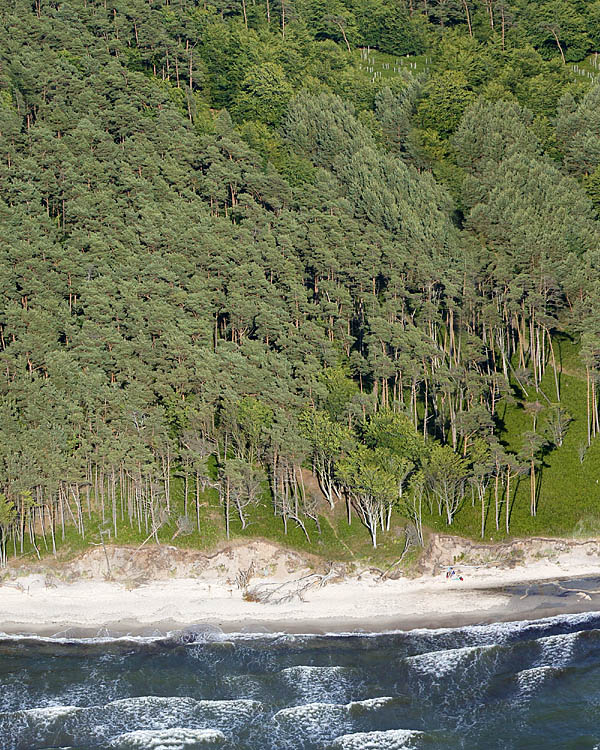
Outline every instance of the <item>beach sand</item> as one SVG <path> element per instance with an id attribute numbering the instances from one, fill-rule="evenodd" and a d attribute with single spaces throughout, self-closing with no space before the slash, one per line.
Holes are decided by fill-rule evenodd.
<path id="1" fill-rule="evenodd" d="M 368 571 L 319 586 L 317 581 L 300 599 L 272 604 L 246 600 L 232 573 L 251 561 L 263 564 L 262 574 L 252 578 L 251 585 L 277 584 L 311 574 L 298 556 L 264 542 L 254 542 L 212 555 L 209 564 L 194 568 L 189 562 L 170 567 L 162 577 L 132 583 L 115 565 L 124 555 L 122 547 L 111 551 L 115 580 L 104 580 L 101 572 L 102 556 L 97 549 L 69 568 L 68 581 L 23 569 L 0 586 L 0 630 L 9 633 L 64 634 L 93 636 L 101 632 L 117 635 L 163 632 L 195 625 L 215 626 L 225 631 L 343 632 L 356 630 L 377 631 L 418 627 L 451 627 L 465 624 L 538 618 L 561 613 L 600 610 L 600 558 L 584 546 L 568 547 L 548 558 L 530 559 L 510 567 L 454 565 L 464 580 L 446 578 L 445 569 L 438 565 L 435 571 L 415 578 L 401 577 L 395 580 L 379 580 L 379 574 Z"/>

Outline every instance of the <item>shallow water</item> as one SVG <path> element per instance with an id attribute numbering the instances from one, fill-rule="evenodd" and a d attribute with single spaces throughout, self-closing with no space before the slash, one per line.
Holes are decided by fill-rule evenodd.
<path id="1" fill-rule="evenodd" d="M 0 636 L 0 747 L 4 750 L 36 750 L 55 748 L 126 750 L 196 750 L 202 748 L 231 748 L 237 750 L 398 750 L 408 748 L 433 750 L 529 748 L 589 750 L 600 746 L 600 613 L 588 613 L 528 622 L 376 634 L 334 634 L 323 636 L 272 634 L 225 634 L 213 629 L 192 629 L 166 637 L 74 640 Z"/>

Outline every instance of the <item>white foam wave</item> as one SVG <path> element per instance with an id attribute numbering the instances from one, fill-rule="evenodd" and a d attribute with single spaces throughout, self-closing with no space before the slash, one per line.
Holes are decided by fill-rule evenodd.
<path id="1" fill-rule="evenodd" d="M 407 631 L 394 631 L 399 633 L 404 632 L 414 635 L 420 634 L 429 636 L 434 635 L 463 634 L 480 638 L 482 645 L 488 642 L 500 642 L 505 638 L 522 631 L 538 629 L 542 631 L 550 627 L 561 626 L 579 628 L 591 621 L 600 619 L 600 611 L 572 614 L 561 614 L 535 620 L 519 620 L 503 622 L 496 622 L 483 625 L 469 625 L 458 628 L 419 628 Z"/>
<path id="2" fill-rule="evenodd" d="M 298 746 L 302 747 L 307 740 L 316 743 L 327 739 L 331 739 L 337 734 L 352 731 L 352 725 L 345 705 L 337 704 L 309 703 L 304 705 L 282 709 L 274 715 L 273 720 L 277 727 L 277 731 L 296 739 Z"/>
<path id="3" fill-rule="evenodd" d="M 83 710 L 76 706 L 68 705 L 53 705 L 44 707 L 39 707 L 11 712 L 4 712 L 0 714 L 0 747 L 4 750 L 11 750 L 15 748 L 34 747 L 40 747 L 43 741 L 44 747 L 49 746 L 45 743 L 54 744 L 61 735 L 64 726 L 75 718 Z"/>
<path id="4" fill-rule="evenodd" d="M 116 731 L 124 732 L 129 729 L 140 729 L 163 730 L 175 728 L 192 723 L 198 728 L 211 728 L 228 729 L 250 720 L 263 707 L 260 702 L 248 699 L 226 700 L 198 700 L 187 697 L 171 697 L 145 696 L 118 700 L 89 710 L 88 723 L 95 727 L 96 733 L 104 735 L 114 735 Z"/>
<path id="5" fill-rule="evenodd" d="M 108 746 L 113 750 L 195 750 L 209 746 L 221 745 L 226 741 L 226 737 L 221 731 L 210 729 L 199 730 L 182 728 L 173 728 L 168 730 L 139 730 L 122 734 L 112 740 Z"/>
<path id="6" fill-rule="evenodd" d="M 579 636 L 579 632 L 549 636 L 539 640 L 542 651 L 541 659 L 544 665 L 555 667 L 563 667 L 568 665 L 572 658 L 576 640 Z"/>
<path id="7" fill-rule="evenodd" d="M 301 731 L 302 735 L 315 738 L 331 736 L 351 729 L 353 718 L 360 714 L 378 710 L 391 703 L 394 699 L 390 697 L 380 697 L 342 704 L 338 703 L 322 703 L 318 702 L 285 708 L 277 712 L 273 718 L 278 725 L 287 731 Z"/>
<path id="8" fill-rule="evenodd" d="M 268 632 L 248 632 L 242 631 L 224 632 L 209 625 L 200 628 L 208 641 L 225 639 L 235 641 L 271 641 L 286 640 L 293 641 L 303 639 L 375 638 L 382 636 L 415 634 L 432 635 L 458 633 L 480 634 L 488 640 L 494 638 L 497 642 L 499 637 L 532 627 L 545 628 L 558 625 L 577 627 L 585 624 L 591 620 L 600 619 L 600 611 L 589 611 L 575 614 L 563 614 L 535 620 L 520 620 L 490 623 L 483 625 L 469 625 L 458 628 L 443 627 L 439 628 L 388 629 L 379 631 L 367 631 L 359 630 L 321 633 L 311 632 L 290 634 L 284 631 Z M 80 643 L 103 644 L 115 642 L 155 642 L 179 635 L 184 631 L 168 631 L 164 635 L 138 636 L 130 634 L 114 636 L 80 637 L 40 636 L 32 633 L 14 634 L 0 631 L 0 640 L 29 640 L 50 643 Z"/>
<path id="9" fill-rule="evenodd" d="M 79 707 L 71 705 L 51 705 L 51 706 L 31 708 L 23 710 L 17 713 L 38 721 L 53 721 L 57 719 L 62 719 L 72 715 L 81 710 Z"/>
<path id="10" fill-rule="evenodd" d="M 195 713 L 198 703 L 195 699 L 184 697 L 140 696 L 110 702 L 103 706 L 89 708 L 88 713 L 92 724 L 104 727 L 104 735 L 113 727 L 130 727 L 140 725 L 156 729 L 169 729 L 188 722 L 191 716 Z"/>
<path id="11" fill-rule="evenodd" d="M 64 636 L 58 634 L 51 636 L 43 636 L 25 633 L 21 634 L 10 634 L 0 631 L 0 640 L 17 642 L 24 641 L 49 645 L 55 644 L 62 645 L 85 645 L 130 644 L 140 644 L 160 642 L 165 640 L 166 635 L 139 636 L 130 634 L 115 636 L 104 636 L 86 637 Z"/>
<path id="12" fill-rule="evenodd" d="M 299 679 L 303 680 L 308 678 L 311 679 L 320 679 L 324 676 L 331 676 L 338 680 L 340 674 L 348 670 L 346 667 L 338 666 L 320 666 L 298 665 L 281 670 L 282 675 L 294 681 Z"/>
<path id="13" fill-rule="evenodd" d="M 456 671 L 458 667 L 463 667 L 465 662 L 469 660 L 474 654 L 478 654 L 487 649 L 494 648 L 490 645 L 488 646 L 469 646 L 453 649 L 428 652 L 412 656 L 406 658 L 406 661 L 414 671 L 422 675 L 433 675 L 441 677 Z"/>
<path id="14" fill-rule="evenodd" d="M 415 747 L 415 740 L 424 735 L 421 731 L 414 730 L 397 729 L 393 730 L 348 734 L 335 738 L 331 746 L 337 750 L 408 750 Z"/>
<path id="15" fill-rule="evenodd" d="M 30 741 L 35 737 L 37 741 L 55 741 L 59 736 L 65 745 L 69 740 L 83 742 L 106 742 L 117 736 L 137 731 L 173 731 L 185 726 L 198 730 L 222 730 L 228 733 L 250 723 L 262 708 L 262 703 L 248 699 L 230 700 L 198 700 L 187 697 L 172 697 L 144 696 L 117 700 L 106 704 L 86 707 L 68 706 L 52 706 L 0 714 L 0 737 L 18 737 L 20 742 Z M 0 741 L 1 750 L 6 750 Z"/>
<path id="16" fill-rule="evenodd" d="M 377 697 L 358 701 L 353 701 L 347 704 L 346 707 L 349 711 L 380 709 L 394 701 L 394 697 L 385 696 L 381 697 Z"/>
<path id="17" fill-rule="evenodd" d="M 517 682 L 519 690 L 519 700 L 532 696 L 546 680 L 555 670 L 551 667 L 547 666 L 538 666 L 529 669 L 523 670 L 517 673 Z"/>
<path id="18" fill-rule="evenodd" d="M 0 713 L 0 736 L 5 727 L 18 727 L 23 730 L 27 729 L 35 731 L 39 733 L 46 733 L 54 731 L 55 727 L 76 716 L 82 709 L 76 706 L 70 705 L 50 705 L 52 706 L 39 707 L 11 712 L 6 712 Z"/>

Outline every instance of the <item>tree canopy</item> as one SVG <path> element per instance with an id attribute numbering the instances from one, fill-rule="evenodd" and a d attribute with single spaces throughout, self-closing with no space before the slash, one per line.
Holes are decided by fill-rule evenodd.
<path id="1" fill-rule="evenodd" d="M 508 532 L 512 477 L 529 472 L 532 516 L 538 512 L 539 474 L 546 451 L 559 449 L 572 418 L 562 412 L 557 336 L 581 340 L 581 368 L 585 374 L 587 445 L 599 431 L 600 305 L 598 297 L 600 177 L 599 84 L 572 68 L 597 48 L 598 2 L 451 0 L 199 3 L 194 0 L 63 0 L 12 0 L 0 9 L 0 280 L 4 302 L 0 315 L 0 563 L 9 537 L 16 546 L 58 543 L 71 525 L 83 536 L 94 515 L 117 537 L 123 523 L 151 537 L 176 520 L 173 480 L 185 482 L 182 516 L 199 531 L 203 492 L 217 489 L 227 521 L 236 514 L 245 529 L 251 508 L 267 497 L 275 515 L 310 536 L 323 507 L 344 503 L 357 513 L 375 543 L 395 512 L 412 518 L 423 497 L 450 525 L 475 486 L 483 503 L 504 504 Z M 535 399 L 548 411 L 519 448 L 501 444 L 500 405 Z M 314 472 L 321 498 L 306 490 L 305 472 Z M 383 54 L 383 71 L 374 74 L 369 56 Z M 553 392 L 542 383 L 551 371 Z"/>

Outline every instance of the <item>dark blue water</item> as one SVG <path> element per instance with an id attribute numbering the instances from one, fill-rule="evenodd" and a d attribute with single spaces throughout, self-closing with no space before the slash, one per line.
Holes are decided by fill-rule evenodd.
<path id="1" fill-rule="evenodd" d="M 55 748 L 126 750 L 194 750 L 202 748 L 231 748 L 237 750 L 399 750 L 403 748 L 485 750 L 515 748 L 592 750 L 600 745 L 600 612 L 524 622 L 439 630 L 422 630 L 371 635 L 347 634 L 323 636 L 224 634 L 215 631 L 174 634 L 168 638 L 69 640 L 0 637 L 0 749 L 5 750 L 37 750 Z"/>

